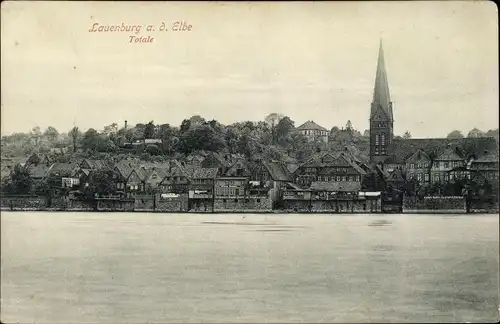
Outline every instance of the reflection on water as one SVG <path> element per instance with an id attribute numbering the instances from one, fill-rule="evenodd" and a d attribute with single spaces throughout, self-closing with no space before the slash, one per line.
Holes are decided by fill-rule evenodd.
<path id="1" fill-rule="evenodd" d="M 2 322 L 74 323 L 221 322 L 481 322 L 498 320 L 499 293 L 499 257 L 498 216 L 472 216 L 464 217 L 400 215 L 252 215 L 183 215 L 124 213 L 15 213 L 3 212 L 1 216 L 2 279 L 1 284 Z"/>

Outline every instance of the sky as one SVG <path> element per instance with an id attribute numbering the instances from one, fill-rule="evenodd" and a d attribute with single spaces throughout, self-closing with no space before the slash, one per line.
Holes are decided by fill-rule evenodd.
<path id="1" fill-rule="evenodd" d="M 92 127 L 99 130 L 114 122 L 122 126 L 127 119 L 129 124 L 148 123 L 179 125 L 183 119 L 196 115 L 225 124 L 248 120 L 257 121 L 274 112 L 289 116 L 297 126 L 310 119 L 327 128 L 344 126 L 349 119 L 359 131 L 367 130 L 375 76 L 379 43 L 382 38 L 391 98 L 393 102 L 395 134 L 401 135 L 408 129 L 414 138 L 445 137 L 451 130 L 458 129 L 465 133 L 475 127 L 484 130 L 498 128 L 499 99 L 497 6 L 492 2 L 483 1 L 409 2 L 226 2 L 191 2 L 185 3 L 143 2 L 3 2 L 1 8 L 1 133 L 27 132 L 35 126 L 52 126 L 64 133 L 75 125 L 84 130 Z M 142 25 L 140 32 L 89 32 L 95 25 Z M 192 26 L 190 31 L 172 31 L 174 21 L 183 21 Z M 130 36 L 154 37 L 152 43 L 130 43 Z M 163 21 L 168 31 L 159 31 Z M 147 25 L 152 25 L 156 31 L 147 31 Z"/>

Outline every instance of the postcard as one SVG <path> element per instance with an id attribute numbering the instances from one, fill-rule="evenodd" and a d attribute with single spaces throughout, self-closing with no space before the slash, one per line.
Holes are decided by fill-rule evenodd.
<path id="1" fill-rule="evenodd" d="M 499 321 L 499 129 L 498 16 L 496 4 L 486 1 L 235 2 L 5 1 L 1 3 L 1 323 L 212 323 L 485 322 Z"/>

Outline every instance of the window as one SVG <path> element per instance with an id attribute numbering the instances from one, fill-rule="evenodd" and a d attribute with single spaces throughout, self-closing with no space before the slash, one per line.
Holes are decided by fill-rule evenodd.
<path id="1" fill-rule="evenodd" d="M 260 202 L 262 200 L 258 199 L 257 198 L 257 202 Z"/>
<path id="2" fill-rule="evenodd" d="M 238 199 L 234 199 L 234 202 L 238 202 Z"/>
<path id="3" fill-rule="evenodd" d="M 377 134 L 376 137 L 376 142 L 375 140 L 377 146 L 378 144 L 379 146 L 380 139 L 380 135 Z"/>
<path id="4" fill-rule="evenodd" d="M 425 174 L 424 177 L 424 181 L 428 182 L 429 180 L 429 174 Z"/>
<path id="5" fill-rule="evenodd" d="M 419 173 L 417 176 L 417 180 L 420 181 L 424 180 L 422 178 L 422 174 Z"/>
<path id="6" fill-rule="evenodd" d="M 381 137 L 381 142 L 382 146 L 385 146 L 385 134 L 382 134 Z"/>
<path id="7" fill-rule="evenodd" d="M 435 161 L 435 167 L 438 168 L 440 167 L 440 162 L 439 161 Z"/>
<path id="8" fill-rule="evenodd" d="M 446 173 L 444 175 L 444 181 L 449 181 L 449 175 L 450 174 Z"/>
<path id="9" fill-rule="evenodd" d="M 336 181 L 340 181 L 340 176 L 336 176 Z"/>
<path id="10" fill-rule="evenodd" d="M 444 163 L 444 168 L 449 168 L 449 163 L 450 162 L 446 161 Z"/>

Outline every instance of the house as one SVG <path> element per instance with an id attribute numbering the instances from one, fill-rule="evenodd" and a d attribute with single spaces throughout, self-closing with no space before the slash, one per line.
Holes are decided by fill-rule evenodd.
<path id="1" fill-rule="evenodd" d="M 487 181 L 496 185 L 498 184 L 499 176 L 499 157 L 497 153 L 486 150 L 484 150 L 482 154 L 476 154 L 476 156 L 471 158 L 469 165 L 469 171 L 475 174 L 479 173 L 483 175 L 486 180 Z"/>
<path id="2" fill-rule="evenodd" d="M 268 197 L 267 192 L 257 191 L 252 192 L 250 186 L 248 177 L 219 177 L 214 180 L 214 188 L 215 192 L 214 199 L 214 211 L 219 212 L 233 212 L 256 211 L 270 211 L 272 208 L 272 200 Z"/>
<path id="3" fill-rule="evenodd" d="M 299 133 L 305 136 L 311 141 L 316 140 L 320 140 L 326 143 L 328 141 L 328 137 L 329 131 L 325 128 L 319 125 L 313 121 L 309 120 L 303 124 L 298 127 L 297 130 Z"/>
<path id="4" fill-rule="evenodd" d="M 50 168 L 47 173 L 46 177 L 47 179 L 50 177 L 52 184 L 58 183 L 61 188 L 71 188 L 76 187 L 80 185 L 80 179 L 77 175 L 79 168 L 78 164 L 72 163 L 63 163 L 57 162 L 52 164 Z"/>
<path id="5" fill-rule="evenodd" d="M 117 176 L 116 181 L 116 187 L 117 191 L 121 191 L 125 194 L 127 194 L 127 186 L 128 180 L 133 170 L 132 164 L 128 161 L 124 160 L 126 161 L 121 161 L 115 164 L 115 166 L 113 170 Z"/>
<path id="6" fill-rule="evenodd" d="M 220 175 L 225 174 L 230 167 L 231 167 L 232 163 L 230 154 L 223 154 L 215 152 L 211 152 L 205 157 L 201 163 L 201 168 L 217 168 Z"/>
<path id="7" fill-rule="evenodd" d="M 458 155 L 456 148 L 452 147 L 451 145 L 447 145 L 441 154 L 437 155 L 432 164 L 431 171 L 431 182 L 433 183 L 446 182 L 450 181 L 449 177 L 450 171 L 456 169 L 465 167 L 465 161 L 462 157 Z"/>
<path id="8" fill-rule="evenodd" d="M 162 165 L 163 166 L 159 166 L 147 169 L 144 169 L 144 176 L 145 174 L 144 181 L 145 187 L 148 192 L 158 191 L 159 187 L 159 185 L 168 174 L 168 166 Z"/>
<path id="9" fill-rule="evenodd" d="M 188 192 L 189 176 L 184 169 L 180 162 L 176 160 L 170 161 L 169 169 L 166 175 L 159 185 L 160 191 L 164 193 L 172 193 L 179 194 Z"/>
<path id="10" fill-rule="evenodd" d="M 428 154 L 421 149 L 419 149 L 405 161 L 406 175 L 407 179 L 416 179 L 420 183 L 428 183 L 430 180 L 430 173 L 432 161 Z"/>
<path id="11" fill-rule="evenodd" d="M 142 168 L 134 168 L 129 175 L 125 186 L 126 194 L 128 197 L 132 197 L 136 195 L 145 191 L 145 185 L 144 180 L 145 176 Z"/>
<path id="12" fill-rule="evenodd" d="M 341 182 L 352 181 L 361 183 L 366 173 L 364 170 L 355 163 L 344 153 L 337 153 L 326 152 L 313 156 L 299 167 L 299 168 L 295 173 L 295 183 L 304 187 L 309 187 L 312 182 Z"/>
<path id="13" fill-rule="evenodd" d="M 189 200 L 189 209 L 192 210 L 208 211 L 213 210 L 214 179 L 218 176 L 219 172 L 219 168 L 215 167 L 216 168 L 200 168 L 195 170 L 191 178 L 191 180 L 188 186 Z"/>

